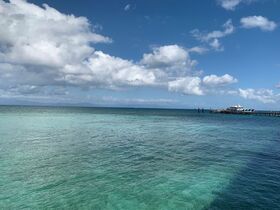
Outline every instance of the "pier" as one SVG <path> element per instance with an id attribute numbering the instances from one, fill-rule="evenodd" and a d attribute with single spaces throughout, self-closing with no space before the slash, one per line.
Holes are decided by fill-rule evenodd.
<path id="1" fill-rule="evenodd" d="M 229 114 L 247 115 L 264 116 L 276 117 L 280 117 L 280 111 L 259 111 L 252 109 L 247 109 L 242 106 L 238 105 L 234 106 L 232 106 L 228 108 L 224 109 L 216 109 L 214 110 L 210 109 L 209 112 L 212 113 Z M 204 109 L 200 109 L 199 107 L 198 111 L 199 113 L 204 112 Z"/>
<path id="2" fill-rule="evenodd" d="M 249 115 L 262 116 L 279 117 L 280 117 L 280 111 L 260 111 L 244 112 L 237 112 L 221 110 L 209 110 L 210 113 L 215 113 L 226 114 L 230 114 L 245 115 Z"/>
<path id="3" fill-rule="evenodd" d="M 254 115 L 265 116 L 269 116 L 280 117 L 280 112 L 278 111 L 279 112 L 268 111 L 270 112 L 261 111 L 257 111 L 253 113 Z"/>

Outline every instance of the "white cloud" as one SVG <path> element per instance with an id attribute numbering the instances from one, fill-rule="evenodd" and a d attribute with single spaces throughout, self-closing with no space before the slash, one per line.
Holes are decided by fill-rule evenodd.
<path id="1" fill-rule="evenodd" d="M 128 4 L 124 7 L 125 12 L 126 11 L 130 10 L 131 6 L 132 5 Z"/>
<path id="2" fill-rule="evenodd" d="M 152 53 L 146 54 L 145 53 L 140 63 L 149 69 L 159 69 L 167 73 L 167 76 L 160 81 L 167 81 L 168 90 L 174 92 L 179 92 L 183 93 L 187 95 L 202 95 L 207 92 L 204 86 L 210 86 L 214 89 L 220 86 L 225 86 L 236 82 L 238 80 L 227 74 L 220 77 L 213 75 L 208 76 L 204 77 L 204 81 L 202 85 L 202 79 L 198 76 L 198 71 L 193 69 L 197 63 L 196 61 L 190 58 L 189 52 L 193 52 L 200 53 L 205 50 L 204 48 L 196 47 L 187 50 L 177 45 L 169 45 L 156 48 L 154 48 Z M 157 75 L 157 79 L 159 78 Z"/>
<path id="3" fill-rule="evenodd" d="M 108 102 L 120 104 L 128 104 L 126 105 L 135 104 L 148 104 L 154 105 L 155 104 L 160 105 L 165 104 L 169 104 L 177 102 L 177 101 L 172 99 L 158 98 L 154 99 L 144 98 L 125 98 L 125 99 L 113 97 L 111 96 L 106 96 L 101 98 L 103 102 Z"/>
<path id="4" fill-rule="evenodd" d="M 256 1 L 258 0 L 217 0 L 218 4 L 224 8 L 224 9 L 233 11 L 234 10 L 235 10 L 237 6 L 241 3 L 246 3 L 248 4 L 252 2 Z"/>
<path id="5" fill-rule="evenodd" d="M 218 51 L 223 51 L 224 49 L 223 45 L 222 47 L 220 42 L 219 39 L 216 38 L 214 39 L 210 42 L 209 43 L 210 46 L 214 49 Z"/>
<path id="6" fill-rule="evenodd" d="M 269 20 L 265 17 L 261 16 L 248 16 L 250 17 L 245 17 L 240 20 L 241 23 L 243 28 L 249 28 L 247 29 L 254 28 L 259 28 L 264 31 L 274 31 L 272 30 L 276 29 L 277 25 L 275 22 Z"/>
<path id="7" fill-rule="evenodd" d="M 207 48 L 203 47 L 195 46 L 197 47 L 193 47 L 189 49 L 188 48 L 188 52 L 192 53 L 203 54 L 207 52 L 209 50 Z"/>
<path id="8" fill-rule="evenodd" d="M 224 9 L 229 10 L 235 10 L 235 8 L 243 1 L 241 0 L 218 0 L 218 2 Z"/>
<path id="9" fill-rule="evenodd" d="M 141 66 L 130 61 L 108 55 L 93 48 L 91 44 L 98 43 L 110 43 L 111 39 L 93 31 L 93 27 L 86 18 L 63 14 L 47 5 L 43 5 L 43 8 L 22 0 L 11 0 L 10 3 L 0 0 L 0 27 L 6 30 L 0 30 L 0 63 L 2 68 L 1 81 L 6 79 L 6 86 L 15 84 L 20 85 L 57 85 L 100 86 L 108 88 L 114 88 L 119 86 L 132 85 L 149 85 L 155 83 L 155 76 L 152 70 L 148 70 Z"/>
<path id="10" fill-rule="evenodd" d="M 273 92 L 273 90 L 267 89 L 262 89 L 258 90 L 252 89 L 239 89 L 239 95 L 244 98 L 247 99 L 257 100 L 263 103 L 276 103 L 279 99 L 280 95 Z"/>
<path id="11" fill-rule="evenodd" d="M 43 65 L 53 67 L 61 67 L 67 63 L 79 62 L 91 54 L 94 49 L 88 43 L 106 43 L 111 42 L 111 39 L 96 33 L 91 30 L 91 26 L 88 20 L 83 17 L 75 17 L 72 15 L 65 15 L 50 7 L 44 4 L 42 8 L 22 0 L 11 0 L 11 3 L 7 3 L 1 0 L 0 26 L 6 30 L 0 30 L 0 42 L 1 46 L 0 57 L 1 62 L 31 65 Z"/>
<path id="12" fill-rule="evenodd" d="M 0 28 L 5 30 L 0 30 L 0 90 L 15 95 L 41 94 L 44 96 L 53 94 L 58 95 L 67 93 L 66 88 L 73 87 L 89 88 L 94 87 L 116 89 L 131 86 L 158 86 L 166 88 L 171 91 L 187 94 L 204 95 L 203 85 L 200 77 L 198 76 L 200 72 L 195 69 L 197 62 L 190 57 L 190 53 L 203 53 L 207 49 L 200 47 L 186 49 L 177 45 L 160 46 L 153 49 L 151 53 L 144 54 L 142 59 L 138 62 L 128 60 L 113 56 L 97 50 L 93 47 L 95 43 L 112 43 L 111 39 L 96 32 L 94 27 L 90 24 L 87 18 L 64 14 L 46 5 L 40 7 L 22 0 L 12 0 L 8 2 L 0 0 Z M 215 31 L 205 35 L 201 35 L 200 40 L 210 43 L 232 33 L 234 28 L 229 20 L 224 26 L 224 31 Z M 222 85 L 217 82 L 212 87 Z"/>
<path id="13" fill-rule="evenodd" d="M 96 51 L 93 56 L 90 57 L 87 65 L 91 71 L 90 78 L 96 83 L 104 84 L 110 87 L 125 85 L 133 85 L 131 86 L 140 85 L 153 85 L 156 81 L 156 77 L 154 71 L 148 70 L 143 67 L 139 65 L 134 64 L 132 61 L 128 61 L 120 58 L 111 56 L 104 53 L 100 51 Z"/>
<path id="14" fill-rule="evenodd" d="M 233 33 L 235 29 L 235 28 L 232 23 L 232 20 L 228 20 L 223 26 L 224 30 L 217 30 L 207 33 L 203 33 L 196 29 L 192 31 L 191 32 L 192 35 L 198 40 L 202 42 L 208 43 L 212 48 L 218 51 L 224 50 L 223 49 L 223 47 L 221 45 L 219 40 L 222 38 L 227 36 Z"/>
<path id="15" fill-rule="evenodd" d="M 168 83 L 168 87 L 169 91 L 176 92 L 181 92 L 187 95 L 202 95 L 204 94 L 202 89 L 201 88 L 201 79 L 198 77 L 180 77 L 182 78 L 177 78 L 177 79 Z"/>
<path id="16" fill-rule="evenodd" d="M 228 74 L 226 74 L 222 76 L 212 75 L 205 76 L 203 79 L 203 84 L 210 86 L 222 86 L 231 84 L 239 82 L 238 81 L 238 80 L 230 75 Z"/>
<path id="17" fill-rule="evenodd" d="M 168 46 L 163 46 L 155 48 L 153 48 L 153 52 L 148 54 L 144 54 L 142 60 L 139 62 L 144 65 L 148 68 L 158 68 L 163 70 L 168 74 L 172 76 L 176 76 L 180 75 L 181 76 L 190 73 L 190 72 L 194 67 L 197 63 L 197 61 L 191 59 L 187 50 L 177 45 L 166 45 Z"/>

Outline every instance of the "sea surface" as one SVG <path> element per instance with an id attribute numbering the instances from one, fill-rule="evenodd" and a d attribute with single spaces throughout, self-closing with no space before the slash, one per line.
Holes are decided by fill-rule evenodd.
<path id="1" fill-rule="evenodd" d="M 88 108 L 0 106 L 0 209 L 84 209 L 109 210 L 113 209 L 138 210 L 223 209 L 280 209 L 280 118 L 275 117 L 230 115 L 203 113 L 198 113 L 194 110 L 134 109 L 100 108 Z"/>

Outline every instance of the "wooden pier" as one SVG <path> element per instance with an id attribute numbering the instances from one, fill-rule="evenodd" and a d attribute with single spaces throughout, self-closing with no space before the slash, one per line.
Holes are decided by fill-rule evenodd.
<path id="1" fill-rule="evenodd" d="M 212 109 L 206 110 L 210 113 L 230 114 L 241 115 L 248 115 L 263 116 L 280 117 L 280 111 L 264 111 L 258 110 L 260 111 L 253 109 L 249 109 L 242 107 L 244 106 L 238 105 L 234 105 L 236 106 L 232 106 L 225 109 Z M 198 113 L 202 113 L 206 111 L 202 108 L 199 108 L 197 109 Z"/>
<path id="2" fill-rule="evenodd" d="M 233 112 L 225 110 L 209 110 L 210 113 L 215 113 L 226 114 L 230 114 L 245 115 L 249 115 L 262 116 L 279 117 L 280 117 L 280 111 L 261 111 L 245 112 Z"/>
<path id="3" fill-rule="evenodd" d="M 270 111 L 269 112 L 263 111 L 257 111 L 251 114 L 261 116 L 267 116 L 280 117 L 280 112 L 276 112 Z"/>

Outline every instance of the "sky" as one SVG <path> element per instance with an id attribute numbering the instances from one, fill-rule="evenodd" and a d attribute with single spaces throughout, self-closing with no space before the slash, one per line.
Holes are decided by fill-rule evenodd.
<path id="1" fill-rule="evenodd" d="M 78 1 L 72 0 L 64 1 L 42 0 L 0 0 L 0 104 L 74 105 L 89 106 L 131 107 L 180 108 L 220 108 L 238 104 L 251 108 L 280 110 L 280 29 L 280 1 L 276 0 L 189 0 L 185 1 L 173 0 L 88 0 Z"/>

